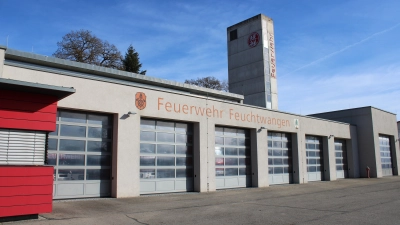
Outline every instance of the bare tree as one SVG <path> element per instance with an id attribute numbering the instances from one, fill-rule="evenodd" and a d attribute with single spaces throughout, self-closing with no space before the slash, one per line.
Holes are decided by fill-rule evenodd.
<path id="1" fill-rule="evenodd" d="M 81 30 L 77 31 L 72 31 L 62 37 L 62 41 L 57 42 L 58 49 L 56 51 L 52 56 L 59 58 L 79 62 L 87 63 L 95 65 L 113 68 L 118 69 L 122 69 L 122 55 L 118 50 L 115 45 L 109 43 L 98 38 L 89 31 L 87 30 Z"/>
<path id="2" fill-rule="evenodd" d="M 210 76 L 208 77 L 193 79 L 187 80 L 186 79 L 184 83 L 189 84 L 196 85 L 196 86 L 208 88 L 222 91 L 229 92 L 228 84 L 225 80 L 221 81 L 214 77 Z"/>

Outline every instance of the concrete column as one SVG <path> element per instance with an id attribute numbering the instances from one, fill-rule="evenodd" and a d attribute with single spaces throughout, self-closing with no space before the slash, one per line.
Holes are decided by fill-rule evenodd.
<path id="1" fill-rule="evenodd" d="M 292 167 L 293 172 L 292 175 L 293 183 L 298 184 L 300 184 L 302 180 L 302 175 L 301 177 L 302 172 L 302 168 L 301 166 L 302 164 L 301 155 L 298 137 L 299 137 L 297 133 L 292 133 L 291 137 L 292 145 Z"/>
<path id="2" fill-rule="evenodd" d="M 297 137 L 298 142 L 298 146 L 299 162 L 299 177 L 300 183 L 308 183 L 307 165 L 306 156 L 306 151 L 305 142 L 306 142 L 305 138 L 305 134 L 301 132 L 299 132 L 297 133 L 298 139 Z"/>
<path id="3" fill-rule="evenodd" d="M 194 191 L 199 192 L 207 192 L 207 186 L 209 181 L 208 176 L 209 154 L 210 156 L 209 152 L 213 151 L 214 147 L 214 143 L 210 143 L 214 140 L 209 136 L 214 136 L 214 125 L 208 124 L 208 119 L 206 118 L 199 122 L 194 124 L 193 129 L 194 127 L 193 146 L 193 156 L 194 180 Z M 211 182 L 215 182 L 214 178 Z"/>
<path id="4" fill-rule="evenodd" d="M 193 147 L 193 160 L 194 176 L 194 191 L 199 192 L 207 192 L 207 154 L 208 150 L 207 131 L 207 121 L 200 123 L 194 123 Z"/>
<path id="5" fill-rule="evenodd" d="M 6 48 L 5 46 L 1 46 L 0 44 L 0 78 L 4 77 L 3 76 L 3 71 L 5 56 L 5 52 Z"/>
<path id="6" fill-rule="evenodd" d="M 324 175 L 323 180 L 328 181 L 336 180 L 336 167 L 335 154 L 334 137 L 330 137 L 324 136 L 326 137 L 322 137 L 323 149 L 323 170 L 324 168 L 323 175 Z"/>
<path id="7" fill-rule="evenodd" d="M 258 129 L 250 129 L 251 147 L 251 157 L 252 179 L 252 187 L 269 187 L 268 172 L 268 133 L 266 129 L 260 130 L 262 129 L 256 130 Z"/>
<path id="8" fill-rule="evenodd" d="M 349 178 L 359 178 L 360 176 L 359 160 L 358 151 L 357 130 L 356 126 L 351 126 L 350 129 L 350 138 L 352 139 L 347 139 L 346 142 L 347 157 L 348 169 L 348 174 Z"/>
<path id="9" fill-rule="evenodd" d="M 202 165 L 207 165 L 207 180 L 205 181 L 207 186 L 206 190 L 210 192 L 212 191 L 216 191 L 216 186 L 215 165 L 215 124 L 209 124 L 208 127 L 207 131 L 208 139 L 208 157 L 207 155 L 208 160 L 207 162 L 203 162 L 204 164 Z M 202 177 L 201 175 L 202 179 L 204 179 L 203 175 Z"/>
<path id="10" fill-rule="evenodd" d="M 116 173 L 116 178 L 112 182 L 116 182 L 116 192 L 114 197 L 120 198 L 127 197 L 134 197 L 140 195 L 140 178 L 139 174 L 140 168 L 140 128 L 140 116 L 136 115 L 128 117 L 124 116 L 124 113 L 119 113 L 117 119 L 113 123 L 118 123 L 117 128 L 117 140 L 114 144 L 114 150 L 117 149 L 117 152 L 113 151 L 113 159 L 117 162 L 112 166 L 113 170 L 113 177 Z M 115 183 L 112 185 L 115 186 Z"/>

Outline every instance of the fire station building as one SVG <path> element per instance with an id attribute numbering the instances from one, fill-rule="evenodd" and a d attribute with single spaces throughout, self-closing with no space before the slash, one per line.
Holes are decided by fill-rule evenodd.
<path id="1" fill-rule="evenodd" d="M 227 33 L 229 80 L 232 94 L 195 86 L 82 63 L 74 62 L 0 47 L 0 166 L 28 164 L 53 166 L 53 199 L 97 197 L 109 196 L 118 198 L 139 196 L 145 194 L 177 192 L 207 192 L 230 188 L 249 187 L 264 187 L 281 184 L 303 184 L 315 181 L 333 181 L 339 179 L 367 177 L 367 166 L 371 177 L 398 175 L 400 162 L 396 114 L 372 107 L 357 108 L 304 116 L 277 110 L 277 91 L 272 21 L 262 14 L 228 28 Z"/>

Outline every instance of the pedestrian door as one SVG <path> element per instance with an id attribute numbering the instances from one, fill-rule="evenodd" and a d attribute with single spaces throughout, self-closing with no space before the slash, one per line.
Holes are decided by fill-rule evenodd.
<path id="1" fill-rule="evenodd" d="M 345 140 L 341 140 L 335 139 L 334 143 L 335 145 L 335 152 L 336 166 L 336 170 L 337 178 L 347 178 L 348 176 L 347 156 L 347 151 L 346 147 Z"/>
<path id="2" fill-rule="evenodd" d="M 380 135 L 379 136 L 380 150 L 381 162 L 382 172 L 382 176 L 389 176 L 393 175 L 392 163 L 391 156 L 391 148 L 389 138 L 388 136 Z"/>
<path id="3" fill-rule="evenodd" d="M 307 169 L 308 181 L 318 181 L 322 180 L 323 163 L 322 158 L 322 144 L 321 139 L 320 137 L 312 136 L 306 136 L 306 151 Z"/>
<path id="4" fill-rule="evenodd" d="M 193 191 L 193 169 L 192 124 L 170 121 L 166 121 L 150 119 L 141 119 L 140 148 L 140 194 Z"/>

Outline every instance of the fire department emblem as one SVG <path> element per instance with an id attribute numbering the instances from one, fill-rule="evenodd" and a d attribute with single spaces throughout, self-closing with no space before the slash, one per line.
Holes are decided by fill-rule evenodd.
<path id="1" fill-rule="evenodd" d="M 137 92 L 135 96 L 135 103 L 136 107 L 140 110 L 144 109 L 146 106 L 146 95 L 142 92 Z"/>
<path id="2" fill-rule="evenodd" d="M 257 32 L 253 32 L 253 34 L 252 32 L 248 38 L 248 46 L 252 48 L 253 47 L 257 46 L 258 42 L 259 44 L 260 37 L 258 33 Z"/>

